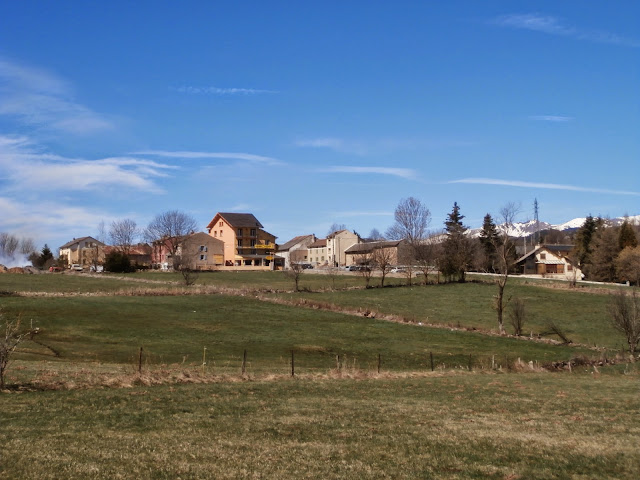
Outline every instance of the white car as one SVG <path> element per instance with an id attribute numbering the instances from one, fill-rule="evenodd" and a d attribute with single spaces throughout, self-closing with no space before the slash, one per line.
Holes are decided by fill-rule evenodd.
<path id="1" fill-rule="evenodd" d="M 70 267 L 71 270 L 73 271 L 77 271 L 81 272 L 83 271 L 83 267 L 79 264 L 72 264 Z"/>

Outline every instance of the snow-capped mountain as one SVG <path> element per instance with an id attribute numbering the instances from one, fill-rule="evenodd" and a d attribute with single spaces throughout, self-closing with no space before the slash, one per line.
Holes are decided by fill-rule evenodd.
<path id="1" fill-rule="evenodd" d="M 507 231 L 508 235 L 514 237 L 526 237 L 536 232 L 537 228 L 535 220 L 528 220 L 530 221 L 514 223 Z M 555 225 L 542 221 L 539 222 L 539 231 L 550 230 L 556 230 L 561 231 L 581 228 L 587 218 L 581 217 L 570 220 L 564 223 Z M 619 226 L 626 220 L 633 224 L 640 225 L 640 215 L 625 217 L 620 217 L 613 219 L 605 219 L 606 223 L 613 226 Z M 469 234 L 473 237 L 478 237 L 483 229 L 477 228 L 469 230 Z M 496 225 L 499 231 L 505 231 L 505 225 Z"/>

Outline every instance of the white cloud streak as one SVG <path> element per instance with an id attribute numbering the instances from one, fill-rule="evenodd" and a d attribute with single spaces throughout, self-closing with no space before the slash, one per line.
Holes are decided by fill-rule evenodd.
<path id="1" fill-rule="evenodd" d="M 556 17 L 534 13 L 528 13 L 526 14 L 512 14 L 499 16 L 490 23 L 492 23 L 499 26 L 534 31 L 551 35 L 564 36 L 580 40 L 616 45 L 635 48 L 640 48 L 640 40 L 622 37 L 618 35 L 606 32 L 594 30 L 591 31 L 579 29 L 575 27 L 565 25 Z"/>
<path id="2" fill-rule="evenodd" d="M 0 135 L 0 177 L 6 181 L 5 191 L 18 191 L 22 189 L 45 191 L 84 191 L 109 187 L 128 188 L 156 193 L 163 193 L 152 178 L 167 177 L 166 171 L 178 168 L 146 159 L 127 157 L 113 157 L 95 160 L 72 159 L 37 151 L 27 137 L 5 136 Z"/>
<path id="3" fill-rule="evenodd" d="M 384 153 L 402 150 L 411 150 L 456 147 L 466 147 L 474 144 L 474 142 L 464 140 L 452 139 L 429 139 L 399 138 L 382 138 L 369 141 L 359 140 L 351 140 L 332 137 L 319 137 L 317 138 L 300 139 L 294 142 L 295 146 L 303 148 L 311 148 L 332 150 L 336 152 L 356 155 L 361 156 L 378 153 Z"/>
<path id="4" fill-rule="evenodd" d="M 464 178 L 466 179 L 453 180 L 446 183 L 453 184 L 468 184 L 491 185 L 517 187 L 526 188 L 545 189 L 571 191 L 620 195 L 640 196 L 640 192 L 626 191 L 606 189 L 559 184 L 531 182 L 511 180 L 484 178 Z"/>
<path id="5" fill-rule="evenodd" d="M 340 212 L 331 212 L 331 215 L 335 216 L 336 218 L 349 217 L 375 216 L 393 216 L 395 212 L 387 211 L 344 211 Z"/>
<path id="6" fill-rule="evenodd" d="M 416 179 L 417 174 L 413 169 L 399 168 L 377 167 L 335 166 L 333 166 L 328 168 L 320 170 L 321 172 L 334 173 L 370 174 L 377 174 L 401 177 L 407 179 Z"/>
<path id="7" fill-rule="evenodd" d="M 529 117 L 530 119 L 540 121 L 554 122 L 559 123 L 572 121 L 575 117 L 556 115 L 534 115 Z"/>
<path id="8" fill-rule="evenodd" d="M 132 155 L 140 155 L 184 159 L 220 159 L 241 160 L 250 162 L 263 163 L 270 165 L 284 165 L 281 161 L 271 157 L 239 152 L 205 152 L 183 151 L 146 150 L 142 151 L 133 152 Z"/>
<path id="9" fill-rule="evenodd" d="M 83 135 L 106 130 L 113 128 L 113 124 L 103 116 L 94 112 L 87 107 L 74 101 L 72 97 L 72 92 L 67 82 L 52 74 L 45 71 L 20 65 L 0 58 L 0 114 L 17 118 L 21 123 L 67 133 Z"/>
<path id="10" fill-rule="evenodd" d="M 245 96 L 261 94 L 270 94 L 279 93 L 276 91 L 263 89 L 245 88 L 237 88 L 233 87 L 229 88 L 223 88 L 212 86 L 204 87 L 186 86 L 182 86 L 174 89 L 180 93 L 202 95 L 216 95 L 227 96 L 238 95 Z"/>

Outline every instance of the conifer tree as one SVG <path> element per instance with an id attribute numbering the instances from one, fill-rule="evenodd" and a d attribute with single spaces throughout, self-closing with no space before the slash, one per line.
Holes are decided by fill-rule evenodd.
<path id="1" fill-rule="evenodd" d="M 500 244 L 500 237 L 496 226 L 490 214 L 488 212 L 484 218 L 482 229 L 480 233 L 480 242 L 483 248 L 485 256 L 485 261 L 484 270 L 491 272 L 495 272 L 496 252 L 496 246 Z"/>
<path id="2" fill-rule="evenodd" d="M 440 269 L 447 280 L 451 281 L 455 276 L 459 282 L 464 282 L 466 273 L 472 261 L 472 244 L 470 240 L 466 235 L 467 228 L 462 222 L 464 216 L 460 214 L 460 208 L 455 201 L 452 211 L 448 216 L 445 222 L 447 239 L 443 242 L 442 255 L 440 261 Z"/>
<path id="3" fill-rule="evenodd" d="M 619 249 L 622 250 L 627 247 L 635 248 L 638 244 L 638 240 L 634 230 L 626 219 L 620 227 L 619 236 Z"/>

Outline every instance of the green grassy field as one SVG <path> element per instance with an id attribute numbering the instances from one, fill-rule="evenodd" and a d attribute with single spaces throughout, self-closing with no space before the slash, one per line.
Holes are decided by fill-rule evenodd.
<path id="1" fill-rule="evenodd" d="M 414 378 L 347 380 L 277 380 L 252 382 L 64 391 L 0 396 L 3 445 L 0 472 L 4 478 L 184 478 L 327 478 L 564 479 L 637 479 L 640 465 L 640 421 L 638 417 L 638 376 L 603 376 L 556 374 L 489 375 L 462 373 Z"/>
<path id="2" fill-rule="evenodd" d="M 496 315 L 493 305 L 493 299 L 497 289 L 492 283 L 472 283 L 460 284 L 449 284 L 393 288 L 310 293 L 283 295 L 287 298 L 305 298 L 315 302 L 327 303 L 350 309 L 369 309 L 376 312 L 398 315 L 426 323 L 477 328 L 484 330 L 498 331 Z M 609 348 L 619 348 L 622 340 L 620 336 L 609 323 L 607 309 L 610 299 L 609 295 L 556 289 L 513 282 L 506 289 L 506 297 L 519 297 L 525 301 L 527 313 L 525 332 L 537 334 L 545 331 L 547 322 L 551 320 L 564 329 L 572 341 Z M 505 312 L 505 326 L 508 331 L 512 331 Z"/>
<path id="3" fill-rule="evenodd" d="M 545 288 L 514 281 L 507 293 L 526 299 L 532 330 L 539 332 L 548 316 L 566 329 L 573 340 L 587 345 L 565 346 L 444 327 L 448 325 L 495 330 L 495 314 L 490 305 L 495 286 L 478 283 L 375 289 L 353 289 L 364 281 L 353 275 L 344 280 L 348 290 L 332 291 L 327 276 L 304 274 L 310 293 L 274 293 L 292 289 L 292 282 L 279 272 L 202 275 L 200 284 L 234 289 L 236 295 L 204 294 L 202 290 L 173 285 L 178 276 L 152 273 L 122 277 L 62 275 L 0 275 L 0 292 L 27 292 L 0 296 L 3 315 L 40 329 L 34 341 L 24 341 L 6 377 L 11 388 L 0 394 L 0 477 L 5 478 L 286 478 L 637 478 L 640 471 L 640 369 L 636 363 L 596 368 L 586 365 L 555 373 L 526 367 L 579 357 L 597 358 L 605 354 L 588 347 L 593 343 L 617 350 L 623 339 L 606 322 L 607 295 Z M 408 324 L 339 312 L 370 310 L 408 319 Z M 322 309 L 291 305 L 300 300 L 324 305 Z M 130 290 L 149 284 L 144 296 L 130 296 Z M 290 378 L 291 351 L 295 354 L 296 378 Z M 245 375 L 239 374 L 245 349 L 248 360 Z M 140 346 L 143 350 L 142 374 L 137 374 Z M 439 329 L 420 325 L 420 321 L 444 326 Z M 435 371 L 431 372 L 430 353 L 434 356 Z M 206 346 L 206 367 L 201 364 Z"/>

